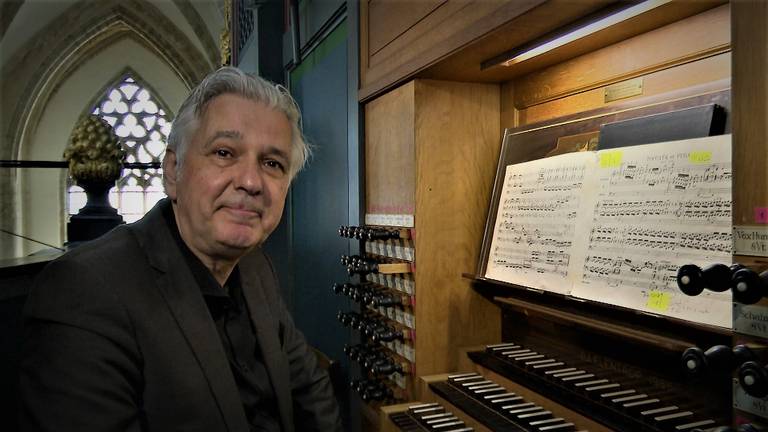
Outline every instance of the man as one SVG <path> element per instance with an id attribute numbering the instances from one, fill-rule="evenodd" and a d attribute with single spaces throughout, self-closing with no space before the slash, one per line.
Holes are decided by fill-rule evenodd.
<path id="1" fill-rule="evenodd" d="M 169 198 L 158 203 L 140 222 L 117 228 L 105 236 L 66 254 L 46 267 L 31 291 L 25 311 L 25 341 L 21 372 L 22 426 L 25 430 L 66 431 L 333 431 L 342 429 L 327 373 L 319 370 L 314 354 L 293 322 L 279 296 L 273 268 L 259 247 L 279 223 L 290 181 L 306 161 L 308 150 L 301 134 L 298 109 L 286 90 L 232 68 L 223 68 L 204 79 L 182 105 L 175 120 L 163 164 L 165 189 Z"/>

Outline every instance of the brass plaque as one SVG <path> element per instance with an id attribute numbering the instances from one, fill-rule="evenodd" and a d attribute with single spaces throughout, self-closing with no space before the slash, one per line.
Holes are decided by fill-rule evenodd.
<path id="1" fill-rule="evenodd" d="M 605 87 L 604 92 L 604 102 L 606 103 L 621 99 L 643 94 L 643 78 L 640 77 L 618 83 Z"/>

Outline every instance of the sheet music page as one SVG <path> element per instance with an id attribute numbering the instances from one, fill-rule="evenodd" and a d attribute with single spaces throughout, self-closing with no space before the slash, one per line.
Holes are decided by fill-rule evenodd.
<path id="1" fill-rule="evenodd" d="M 565 154 L 548 158 L 507 166 L 495 226 L 486 273 L 487 278 L 568 295 L 575 279 L 570 275 L 575 271 L 579 271 L 581 259 L 574 245 L 578 226 L 584 226 L 576 220 L 579 215 L 587 215 L 593 206 L 591 199 L 594 195 L 588 182 L 590 172 L 596 161 L 595 151 Z M 575 250 L 578 256 L 573 256 Z"/>
<path id="2" fill-rule="evenodd" d="M 707 265 L 714 263 L 730 263 L 732 246 L 731 215 L 731 135 L 719 136 L 598 151 L 597 184 L 597 199 L 589 215 L 592 221 L 579 228 L 579 236 L 587 242 L 585 257 L 572 294 L 578 297 L 718 326 L 731 327 L 731 292 L 717 293 L 706 290 L 701 295 L 692 297 L 682 293 L 676 285 L 676 269 L 685 264 Z"/>

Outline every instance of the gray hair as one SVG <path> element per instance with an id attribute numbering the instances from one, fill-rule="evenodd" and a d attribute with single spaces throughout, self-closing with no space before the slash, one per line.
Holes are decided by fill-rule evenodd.
<path id="1" fill-rule="evenodd" d="M 222 67 L 204 78 L 200 84 L 194 89 L 182 104 L 172 126 L 168 141 L 168 149 L 176 152 L 177 162 L 180 169 L 183 162 L 187 144 L 196 130 L 209 102 L 218 96 L 225 94 L 234 94 L 265 105 L 270 108 L 285 114 L 291 127 L 292 145 L 289 173 L 291 179 L 304 167 L 311 153 L 309 145 L 305 140 L 301 130 L 301 118 L 298 106 L 285 87 L 273 83 L 257 76 L 246 73 L 235 67 Z"/>

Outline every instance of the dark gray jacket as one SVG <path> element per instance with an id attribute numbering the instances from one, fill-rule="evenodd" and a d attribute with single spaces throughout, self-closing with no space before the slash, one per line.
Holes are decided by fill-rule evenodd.
<path id="1" fill-rule="evenodd" d="M 216 328 L 203 297 L 162 216 L 161 206 L 171 205 L 164 199 L 139 222 L 117 228 L 108 234 L 65 255 L 49 264 L 37 279 L 25 308 L 25 339 L 21 370 L 22 430 L 65 431 L 249 431 L 238 390 Z M 280 413 L 276 414 L 284 431 L 341 431 L 338 409 L 327 374 L 317 367 L 316 357 L 296 327 L 280 297 L 273 268 L 259 249 L 239 261 L 243 290 Z"/>

